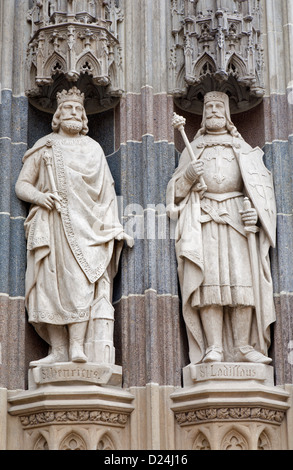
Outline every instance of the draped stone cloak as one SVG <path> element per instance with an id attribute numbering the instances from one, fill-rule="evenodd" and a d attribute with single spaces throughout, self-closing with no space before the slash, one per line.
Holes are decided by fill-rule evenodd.
<path id="1" fill-rule="evenodd" d="M 51 211 L 32 203 L 25 225 L 25 232 L 27 240 L 26 302 L 29 319 L 41 336 L 48 341 L 43 323 L 62 325 L 89 320 L 91 305 L 95 298 L 95 285 L 104 274 L 116 275 L 122 243 L 113 240 L 124 231 L 119 221 L 117 203 L 113 179 L 103 152 L 99 144 L 89 137 L 62 139 L 56 134 L 52 134 L 39 140 L 23 157 L 23 168 L 18 180 L 32 183 L 36 191 L 47 192 L 52 191 L 43 154 L 45 150 L 52 156 L 52 169 L 58 192 L 62 200 L 60 214 L 55 208 Z"/>
<path id="2" fill-rule="evenodd" d="M 254 302 L 251 271 L 247 238 L 241 231 L 240 223 L 244 232 L 239 211 L 243 209 L 243 200 L 246 190 L 244 185 L 241 192 L 232 192 L 215 198 L 207 192 L 201 200 L 192 188 L 181 200 L 176 193 L 176 188 L 184 176 L 187 167 L 191 160 L 186 148 L 180 158 L 179 164 L 167 188 L 167 201 L 168 215 L 176 222 L 175 246 L 178 265 L 178 273 L 182 298 L 182 309 L 187 331 L 189 346 L 189 354 L 191 363 L 199 363 L 203 357 L 207 346 L 205 340 L 199 314 L 200 307 L 210 305 L 221 305 L 224 309 L 224 326 L 223 337 L 224 357 L 225 361 L 234 361 L 231 324 L 229 309 L 238 306 L 250 306 L 254 309 Z M 275 315 L 269 255 L 270 241 L 264 229 L 260 227 L 256 240 L 258 248 L 258 258 L 260 277 L 259 285 L 262 321 L 262 334 L 267 349 L 270 343 L 269 325 L 275 321 Z M 206 213 L 203 209 L 206 204 L 214 211 L 226 213 L 235 223 L 235 227 L 231 226 L 229 222 L 224 225 L 220 224 L 213 220 L 207 223 L 203 223 L 204 219 L 209 220 Z M 240 138 L 234 137 L 232 146 L 236 160 L 240 152 L 246 154 L 253 149 Z M 204 136 L 200 136 L 191 143 L 196 158 L 200 158 L 205 148 Z M 255 315 L 254 315 L 251 333 L 251 345 L 259 350 L 259 339 Z M 215 277 L 215 273 L 219 273 L 219 277 L 223 277 L 222 286 L 210 285 Z M 220 254 L 224 261 L 220 266 Z M 230 283 L 225 282 L 230 276 Z M 239 165 L 237 171 L 241 172 Z"/>

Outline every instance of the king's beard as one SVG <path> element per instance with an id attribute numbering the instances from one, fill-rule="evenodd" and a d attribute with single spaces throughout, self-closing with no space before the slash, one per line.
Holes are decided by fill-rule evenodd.
<path id="1" fill-rule="evenodd" d="M 73 120 L 63 120 L 60 124 L 60 126 L 65 133 L 72 134 L 72 135 L 79 134 L 81 131 L 83 127 L 83 125 L 81 121 Z"/>
<path id="2" fill-rule="evenodd" d="M 224 129 L 226 126 L 226 118 L 222 116 L 214 116 L 212 117 L 206 118 L 206 126 L 207 130 L 212 131 L 216 131 L 214 132 Z"/>

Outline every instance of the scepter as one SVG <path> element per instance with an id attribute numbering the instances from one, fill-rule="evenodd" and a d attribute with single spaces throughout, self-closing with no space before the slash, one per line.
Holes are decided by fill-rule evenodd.
<path id="1" fill-rule="evenodd" d="M 46 165 L 48 173 L 50 183 L 52 192 L 55 196 L 58 196 L 58 192 L 56 186 L 52 169 L 52 157 L 49 153 L 48 151 L 44 151 L 42 155 L 44 161 Z M 61 210 L 61 206 L 60 203 L 56 200 L 55 199 L 55 205 L 56 209 L 60 214 Z"/>
<path id="2" fill-rule="evenodd" d="M 194 153 L 190 143 L 185 132 L 184 128 L 185 122 L 186 124 L 186 119 L 181 116 L 180 116 L 174 112 L 173 115 L 172 126 L 180 131 L 182 137 L 192 162 L 196 162 L 197 160 Z M 207 187 L 203 178 L 203 176 L 199 176 L 200 192 L 200 196 L 202 197 L 207 188 Z"/>

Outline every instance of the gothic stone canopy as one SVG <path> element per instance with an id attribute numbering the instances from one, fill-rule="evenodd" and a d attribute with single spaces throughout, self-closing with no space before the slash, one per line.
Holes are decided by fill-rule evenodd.
<path id="1" fill-rule="evenodd" d="M 207 91 L 216 90 L 227 93 L 230 97 L 230 105 L 232 113 L 242 112 L 255 106 L 261 101 L 264 94 L 263 75 L 263 54 L 261 42 L 261 13 L 260 0 L 170 0 L 172 5 L 172 25 L 173 45 L 171 49 L 172 92 L 175 97 L 176 104 L 182 109 L 199 114 L 202 112 L 202 98 Z"/>
<path id="2" fill-rule="evenodd" d="M 74 82 L 85 94 L 85 106 L 88 114 L 105 110 L 116 105 L 122 92 L 121 63 L 119 39 L 119 29 L 123 19 L 118 4 L 118 0 L 57 0 L 53 1 L 45 0 L 34 0 L 33 5 L 28 14 L 28 19 L 31 23 L 31 37 L 28 48 L 27 57 L 27 81 L 26 92 L 32 104 L 38 108 L 50 112 L 54 112 L 56 105 L 56 93 L 65 88 L 70 88 Z"/>

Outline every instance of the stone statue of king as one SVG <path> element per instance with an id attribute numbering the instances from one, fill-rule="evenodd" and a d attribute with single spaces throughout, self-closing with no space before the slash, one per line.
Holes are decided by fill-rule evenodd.
<path id="1" fill-rule="evenodd" d="M 179 165 L 167 187 L 167 204 L 170 217 L 176 220 L 176 251 L 184 317 L 189 344 L 189 356 L 192 364 L 203 362 L 251 362 L 269 364 L 268 350 L 270 343 L 270 326 L 275 320 L 269 253 L 270 246 L 275 246 L 276 210 L 272 176 L 263 163 L 263 153 L 259 147 L 254 149 L 244 141 L 231 121 L 228 95 L 220 92 L 208 92 L 204 98 L 204 107 L 201 127 L 192 143 L 187 145 L 180 158 Z"/>
<path id="2" fill-rule="evenodd" d="M 26 303 L 29 319 L 40 336 L 48 342 L 51 348 L 48 356 L 30 365 L 38 365 L 69 361 L 78 362 L 114 362 L 110 356 L 102 357 L 103 351 L 111 349 L 111 338 L 108 338 L 108 345 L 102 344 L 105 337 L 105 331 L 95 331 L 95 320 L 100 319 L 101 329 L 106 318 L 107 329 L 113 319 L 112 294 L 112 282 L 117 270 L 119 258 L 124 239 L 131 246 L 133 241 L 124 231 L 118 217 L 118 210 L 114 184 L 105 156 L 99 144 L 88 136 L 87 118 L 84 107 L 84 94 L 75 87 L 57 94 L 57 110 L 53 117 L 52 125 L 53 133 L 40 139 L 24 156 L 22 169 L 16 184 L 16 194 L 20 199 L 32 203 L 25 224 L 25 232 L 27 240 Z"/>

